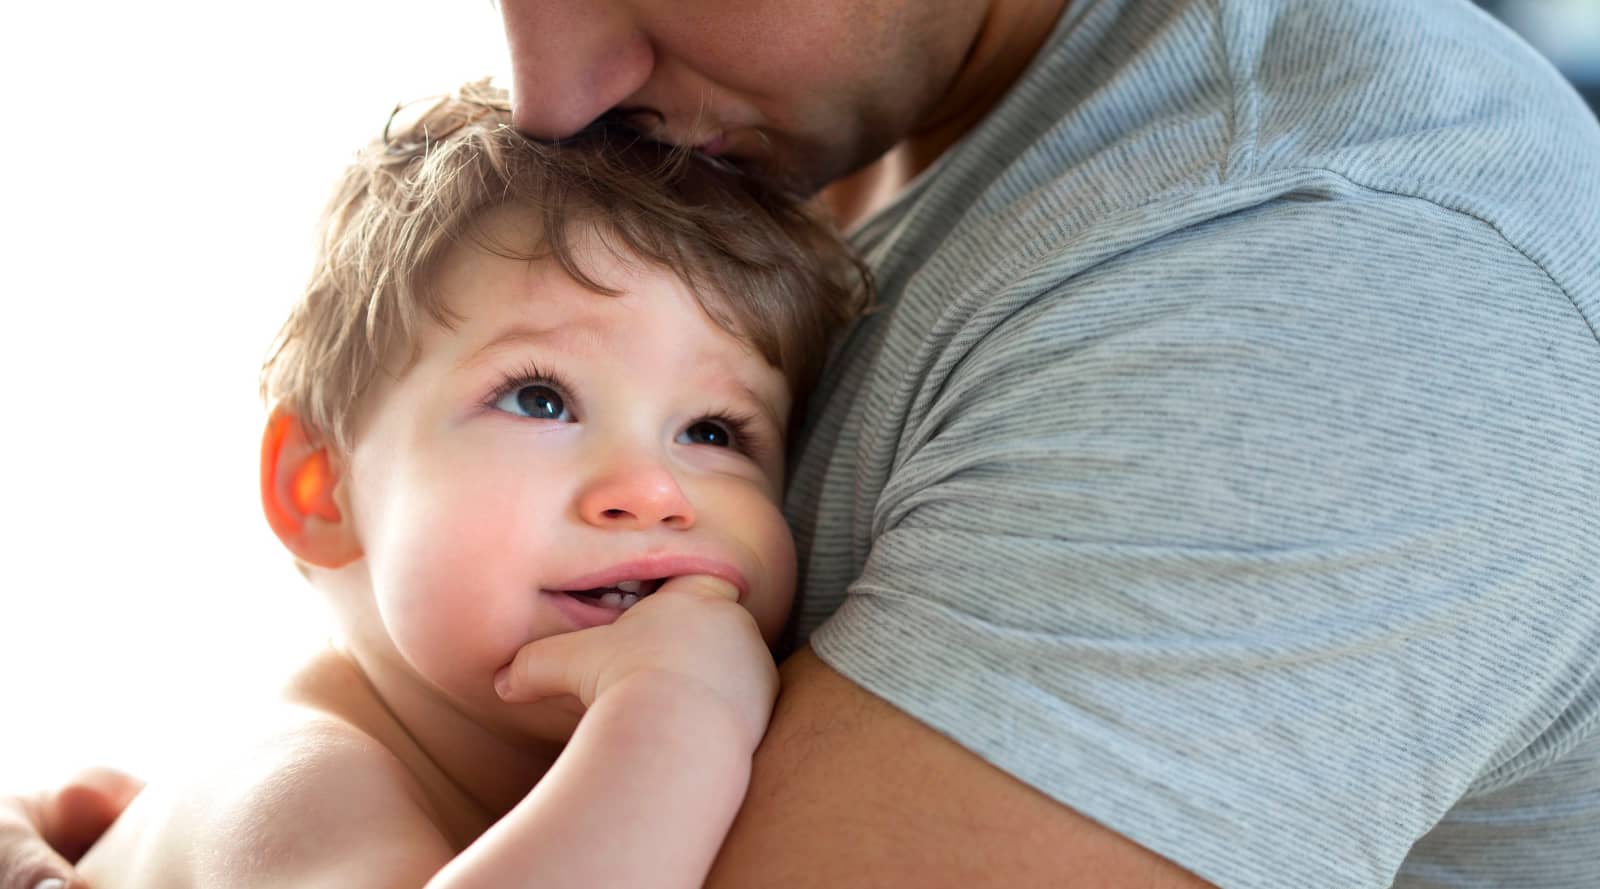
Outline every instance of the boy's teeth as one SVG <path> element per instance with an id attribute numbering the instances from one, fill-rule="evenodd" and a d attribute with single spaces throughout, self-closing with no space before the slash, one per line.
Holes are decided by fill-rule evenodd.
<path id="1" fill-rule="evenodd" d="M 615 588 L 623 592 L 637 595 L 642 592 L 642 581 L 636 580 L 629 580 L 627 581 L 622 581 L 616 584 Z"/>
<path id="2" fill-rule="evenodd" d="M 599 604 L 605 607 L 614 608 L 625 610 L 639 601 L 640 596 L 630 593 L 607 592 L 601 595 L 598 600 Z"/>

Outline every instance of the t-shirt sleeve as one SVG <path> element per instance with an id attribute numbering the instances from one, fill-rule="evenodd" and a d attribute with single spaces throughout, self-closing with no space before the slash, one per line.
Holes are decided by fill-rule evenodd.
<path id="1" fill-rule="evenodd" d="M 1089 268 L 1051 279 L 1047 260 L 1000 289 L 946 345 L 921 391 L 928 403 L 898 441 L 892 476 L 872 510 L 872 550 L 844 605 L 811 639 L 820 656 L 841 673 L 1051 797 L 1225 887 L 1389 887 L 1409 849 L 1465 799 L 1511 786 L 1595 735 L 1600 721 L 1600 609 L 1595 592 L 1600 551 L 1600 354 L 1593 332 L 1558 285 L 1487 225 L 1420 200 L 1370 193 L 1331 201 L 1282 200 L 1173 233 Z M 1567 814 L 1594 829 L 1600 800 L 1588 798 Z"/>

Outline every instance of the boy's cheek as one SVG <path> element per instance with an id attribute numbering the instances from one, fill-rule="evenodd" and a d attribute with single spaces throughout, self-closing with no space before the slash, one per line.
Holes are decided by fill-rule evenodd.
<path id="1" fill-rule="evenodd" d="M 373 542 L 368 553 L 375 599 L 396 648 L 425 676 L 440 685 L 486 687 L 488 679 L 528 637 L 537 600 L 536 554 L 530 551 L 531 529 L 517 520 L 514 506 L 501 497 L 425 498 L 412 495 L 393 505 L 384 517 L 382 539 Z"/>
<path id="2" fill-rule="evenodd" d="M 760 545 L 763 567 L 767 574 L 769 590 L 760 602 L 752 603 L 751 610 L 769 646 L 776 644 L 787 621 L 793 602 L 797 569 L 797 557 L 791 529 L 775 509 L 772 513 L 773 520 L 766 523 L 765 539 Z"/>
<path id="3" fill-rule="evenodd" d="M 521 596 L 506 588 L 505 581 L 473 571 L 471 565 L 440 560 L 422 570 L 410 571 L 387 582 L 380 580 L 379 609 L 393 644 L 410 665 L 427 680 L 453 693 L 467 697 L 492 696 L 492 676 L 528 639 L 537 597 L 532 589 Z"/>

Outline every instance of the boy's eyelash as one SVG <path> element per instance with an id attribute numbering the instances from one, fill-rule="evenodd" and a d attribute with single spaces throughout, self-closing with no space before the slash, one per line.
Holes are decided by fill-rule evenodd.
<path id="1" fill-rule="evenodd" d="M 712 421 L 723 424 L 733 436 L 735 449 L 757 459 L 762 457 L 768 444 L 759 430 L 757 417 L 753 414 L 739 413 L 728 411 L 708 411 L 698 415 L 695 422 Z"/>
<path id="2" fill-rule="evenodd" d="M 482 404 L 492 409 L 503 396 L 526 386 L 537 385 L 547 386 L 558 391 L 567 403 L 567 410 L 573 410 L 572 390 L 559 375 L 544 369 L 529 361 L 516 371 L 502 372 L 502 378 Z"/>
<path id="3" fill-rule="evenodd" d="M 763 459 L 769 446 L 756 414 L 723 410 L 708 410 L 697 414 L 694 422 L 711 421 L 723 424 L 734 437 L 734 448 L 757 460 Z M 529 361 L 516 370 L 502 373 L 500 381 L 483 402 L 484 406 L 492 409 L 505 395 L 523 387 L 533 385 L 547 386 L 558 391 L 567 403 L 567 410 L 573 411 L 573 390 L 559 375 Z"/>

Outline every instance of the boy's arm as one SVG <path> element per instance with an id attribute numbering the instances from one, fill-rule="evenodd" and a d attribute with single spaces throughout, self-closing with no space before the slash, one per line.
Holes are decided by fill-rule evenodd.
<path id="1" fill-rule="evenodd" d="M 544 889 L 638 885 L 661 889 L 700 887 L 746 792 L 751 763 L 777 692 L 777 669 L 750 613 L 736 603 L 737 592 L 715 578 L 678 578 L 628 610 L 615 624 L 538 640 L 523 649 L 507 670 L 502 695 L 512 702 L 573 693 L 589 707 L 555 765 L 523 800 L 456 856 L 428 817 L 413 779 L 393 756 L 365 756 L 357 743 L 347 764 L 323 754 L 313 774 L 303 769 L 289 776 L 323 806 L 299 818 L 279 819 L 282 836 L 262 836 L 256 828 L 238 832 L 239 853 L 274 866 L 269 879 L 247 882 L 232 876 L 251 859 L 243 857 L 218 870 L 230 885 L 302 887 L 417 886 L 439 889 L 538 887 Z"/>
<path id="2" fill-rule="evenodd" d="M 257 775 L 244 777 L 245 790 L 219 793 L 228 803 L 199 811 L 191 823 L 166 831 L 186 847 L 207 850 L 190 861 L 196 884 L 259 889 L 393 889 L 406 886 L 433 889 L 629 886 L 699 888 L 744 797 L 754 745 L 748 722 L 720 692 L 678 672 L 639 669 L 605 684 L 555 765 L 517 806 L 458 855 L 434 824 L 414 779 L 402 764 L 361 734 L 332 725 L 305 735 L 298 746 L 315 754 L 262 764 Z"/>
<path id="3" fill-rule="evenodd" d="M 700 887 L 744 795 L 750 771 L 751 745 L 746 727 L 707 689 L 686 684 L 679 676 L 658 672 L 631 675 L 608 688 L 589 709 L 558 761 L 527 797 L 437 875 L 428 889 L 462 889 L 466 887 L 587 887 L 610 886 Z"/>
<path id="4" fill-rule="evenodd" d="M 589 708 L 557 762 L 525 799 L 441 872 L 429 888 L 538 886 L 542 888 L 603 886 L 700 887 L 745 794 L 754 751 L 764 731 L 777 690 L 777 669 L 751 614 L 737 603 L 737 590 L 713 577 L 682 577 L 669 582 L 610 625 L 538 640 L 522 649 L 497 684 L 506 701 L 530 701 L 557 694 L 575 694 Z"/>
<path id="5" fill-rule="evenodd" d="M 679 578 L 632 608 L 615 624 L 537 641 L 522 650 L 507 672 L 503 698 L 523 702 L 563 693 L 578 695 L 590 707 L 561 757 L 528 797 L 458 856 L 434 826 L 410 775 L 398 761 L 370 750 L 355 731 L 314 739 L 317 755 L 294 761 L 281 744 L 256 771 L 273 780 L 244 780 L 245 791 L 219 794 L 232 802 L 200 819 L 184 844 L 206 849 L 201 882 L 241 887 L 468 887 L 647 885 L 653 887 L 700 887 L 747 788 L 753 751 L 761 739 L 777 688 L 777 672 L 753 619 L 714 578 Z M 25 866 L 31 850 L 49 851 L 39 837 L 46 823 L 26 811 L 16 818 L 16 837 L 7 837 L 0 817 L 0 889 L 30 889 L 41 876 L 68 875 L 64 868 L 36 869 Z"/>

